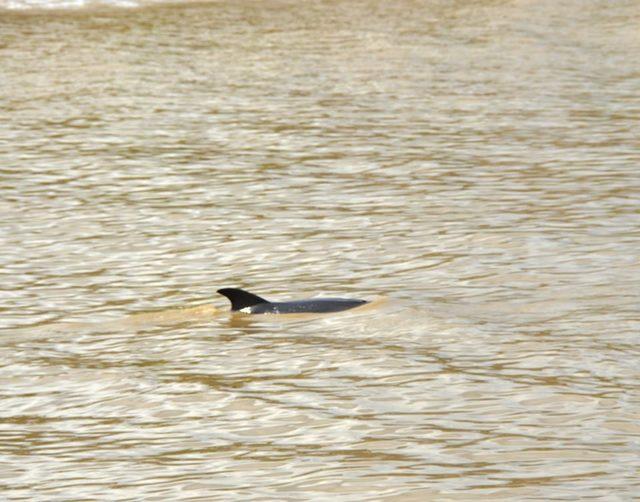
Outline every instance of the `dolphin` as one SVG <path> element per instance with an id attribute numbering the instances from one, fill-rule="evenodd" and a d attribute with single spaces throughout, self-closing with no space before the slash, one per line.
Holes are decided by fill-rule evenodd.
<path id="1" fill-rule="evenodd" d="M 254 294 L 241 289 L 231 288 L 223 288 L 216 291 L 230 300 L 231 304 L 231 310 L 254 314 L 263 314 L 267 313 L 276 314 L 303 313 L 325 313 L 342 311 L 354 308 L 369 303 L 368 301 L 359 299 L 333 298 L 317 298 L 279 302 L 271 302 Z"/>

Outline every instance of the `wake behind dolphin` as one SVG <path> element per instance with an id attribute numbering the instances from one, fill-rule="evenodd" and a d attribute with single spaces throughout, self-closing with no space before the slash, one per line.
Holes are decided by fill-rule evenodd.
<path id="1" fill-rule="evenodd" d="M 317 298 L 279 302 L 271 302 L 254 294 L 241 289 L 231 288 L 224 288 L 216 291 L 231 301 L 231 310 L 254 314 L 260 314 L 269 313 L 278 314 L 301 313 L 323 313 L 338 312 L 354 308 L 369 303 L 367 300 L 339 298 Z"/>

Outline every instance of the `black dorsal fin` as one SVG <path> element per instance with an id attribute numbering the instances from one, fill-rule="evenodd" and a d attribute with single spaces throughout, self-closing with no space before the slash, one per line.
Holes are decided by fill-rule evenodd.
<path id="1" fill-rule="evenodd" d="M 231 311 L 238 311 L 248 307 L 263 303 L 269 303 L 268 301 L 258 296 L 241 289 L 233 288 L 225 288 L 217 290 L 218 293 L 226 297 L 230 300 L 232 307 Z"/>

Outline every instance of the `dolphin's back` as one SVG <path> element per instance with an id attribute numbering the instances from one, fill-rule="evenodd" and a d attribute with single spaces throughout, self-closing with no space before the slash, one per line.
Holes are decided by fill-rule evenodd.
<path id="1" fill-rule="evenodd" d="M 271 302 L 265 299 L 247 291 L 235 288 L 224 288 L 217 291 L 229 299 L 232 305 L 232 311 L 238 311 L 255 314 L 272 313 L 277 314 L 300 313 L 321 313 L 338 312 L 360 306 L 369 302 L 365 300 L 340 298 L 316 298 L 283 302 Z"/>
<path id="2" fill-rule="evenodd" d="M 282 314 L 291 313 L 322 313 L 337 312 L 350 309 L 368 303 L 367 301 L 356 299 L 332 298 L 319 298 L 315 299 L 311 299 L 294 301 L 261 303 L 251 307 L 251 313 L 278 313 Z"/>

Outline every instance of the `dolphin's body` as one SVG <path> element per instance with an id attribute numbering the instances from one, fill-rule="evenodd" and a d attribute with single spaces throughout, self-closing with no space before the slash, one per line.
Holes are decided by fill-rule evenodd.
<path id="1" fill-rule="evenodd" d="M 316 298 L 283 302 L 271 302 L 265 299 L 241 289 L 231 288 L 224 288 L 216 291 L 230 300 L 232 306 L 231 310 L 254 314 L 262 314 L 267 313 L 278 314 L 301 313 L 326 313 L 343 311 L 366 304 L 369 301 L 357 299 L 333 298 Z"/>

